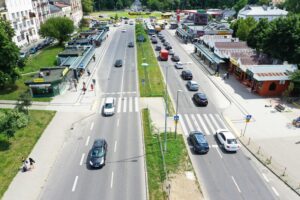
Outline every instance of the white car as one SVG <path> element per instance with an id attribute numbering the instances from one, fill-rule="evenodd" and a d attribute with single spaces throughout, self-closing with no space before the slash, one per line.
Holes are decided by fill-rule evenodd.
<path id="1" fill-rule="evenodd" d="M 183 69 L 183 64 L 180 62 L 176 62 L 175 64 L 175 68 L 178 69 Z"/>
<path id="2" fill-rule="evenodd" d="M 235 137 L 231 132 L 226 129 L 218 129 L 216 132 L 216 136 L 218 140 L 221 144 L 223 148 L 227 151 L 236 152 L 240 147 L 238 143 L 237 144 L 237 139 Z"/>
<path id="3" fill-rule="evenodd" d="M 103 106 L 103 114 L 106 116 L 110 116 L 114 115 L 115 111 L 115 98 L 111 97 L 108 97 L 108 99 L 107 97 Z"/>

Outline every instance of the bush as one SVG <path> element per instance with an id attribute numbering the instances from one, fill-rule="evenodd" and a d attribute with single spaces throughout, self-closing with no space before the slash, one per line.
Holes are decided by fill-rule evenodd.
<path id="1" fill-rule="evenodd" d="M 14 109 L 15 110 L 9 110 L 5 112 L 0 112 L 0 133 L 4 134 L 10 137 L 14 136 L 15 131 L 28 125 L 29 119 L 28 115 L 22 112 L 18 112 L 18 111 Z"/>

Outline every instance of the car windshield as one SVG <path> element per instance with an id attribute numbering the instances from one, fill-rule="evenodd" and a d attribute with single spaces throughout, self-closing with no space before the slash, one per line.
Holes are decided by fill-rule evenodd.
<path id="1" fill-rule="evenodd" d="M 113 108 L 113 104 L 111 103 L 106 103 L 105 106 L 106 110 L 107 109 Z"/>
<path id="2" fill-rule="evenodd" d="M 236 139 L 227 139 L 227 143 L 230 144 L 237 144 L 237 143 Z"/>
<path id="3" fill-rule="evenodd" d="M 94 157 L 102 157 L 104 154 L 104 148 L 102 147 L 100 148 L 94 148 L 92 151 L 92 152 L 91 156 Z"/>

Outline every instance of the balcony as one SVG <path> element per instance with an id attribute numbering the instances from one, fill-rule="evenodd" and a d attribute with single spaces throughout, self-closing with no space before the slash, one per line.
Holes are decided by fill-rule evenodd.
<path id="1" fill-rule="evenodd" d="M 33 12 L 29 12 L 29 17 L 32 18 L 36 17 L 36 14 Z"/>

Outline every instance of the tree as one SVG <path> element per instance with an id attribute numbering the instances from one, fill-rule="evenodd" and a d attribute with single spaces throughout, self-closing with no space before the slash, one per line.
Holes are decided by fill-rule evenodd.
<path id="1" fill-rule="evenodd" d="M 83 12 L 88 13 L 92 12 L 93 10 L 94 0 L 82 0 L 82 6 Z"/>
<path id="2" fill-rule="evenodd" d="M 247 5 L 248 1 L 249 0 L 240 0 L 234 5 L 233 9 L 234 8 L 237 13 L 244 7 Z"/>
<path id="3" fill-rule="evenodd" d="M 269 25 L 269 23 L 267 19 L 261 19 L 256 26 L 256 27 L 251 30 L 248 36 L 247 41 L 248 46 L 252 47 L 252 48 L 256 49 L 257 52 L 261 52 L 263 48 L 264 40 L 268 31 Z"/>
<path id="4" fill-rule="evenodd" d="M 245 41 L 246 41 L 249 33 L 249 28 L 244 20 L 240 21 L 237 31 L 236 35 L 240 40 Z"/>
<path id="5" fill-rule="evenodd" d="M 260 5 L 269 5 L 271 2 L 271 0 L 259 0 L 258 3 Z"/>
<path id="6" fill-rule="evenodd" d="M 233 29 L 233 35 L 234 37 L 238 37 L 241 40 L 246 41 L 251 30 L 255 27 L 257 23 L 254 19 L 253 17 L 249 17 L 245 19 L 239 19 L 231 24 L 231 28 Z"/>
<path id="7" fill-rule="evenodd" d="M 49 19 L 44 23 L 42 24 L 40 30 L 40 34 L 44 37 L 49 37 L 56 38 L 59 42 L 60 46 L 61 45 L 70 38 L 70 34 L 73 33 L 74 29 L 74 25 L 72 20 L 68 18 L 64 17 L 54 17 Z"/>
<path id="8" fill-rule="evenodd" d="M 288 11 L 295 13 L 300 13 L 300 1 L 298 0 L 286 0 L 283 5 L 285 6 L 283 7 L 286 7 Z"/>
<path id="9" fill-rule="evenodd" d="M 25 92 L 21 94 L 20 93 L 19 99 L 18 97 L 17 103 L 15 108 L 20 112 L 24 112 L 24 113 L 28 114 L 28 107 L 32 105 L 32 101 L 31 96 L 29 93 L 30 92 Z"/>
<path id="10" fill-rule="evenodd" d="M 119 19 L 118 14 L 116 12 L 114 19 L 116 21 Z"/>
<path id="11" fill-rule="evenodd" d="M 123 8 L 123 4 L 122 0 L 117 0 L 116 5 L 117 10 L 118 9 L 122 9 Z"/>

